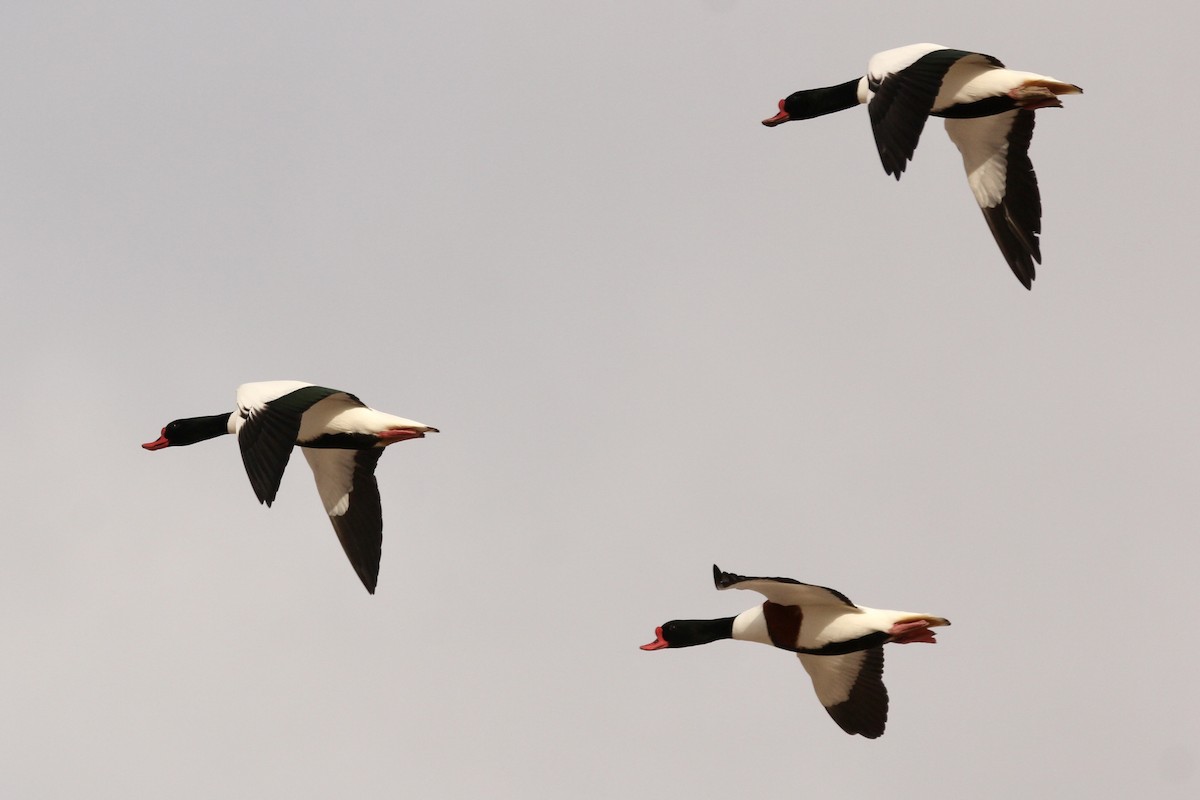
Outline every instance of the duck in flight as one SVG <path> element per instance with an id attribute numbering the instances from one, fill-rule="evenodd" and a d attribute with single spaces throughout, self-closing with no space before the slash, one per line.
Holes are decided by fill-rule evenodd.
<path id="1" fill-rule="evenodd" d="M 382 512 L 375 470 L 385 446 L 437 432 L 436 428 L 369 408 L 351 393 L 296 381 L 273 381 L 242 384 L 236 391 L 237 410 L 216 415 L 179 419 L 166 424 L 157 440 L 141 445 L 148 450 L 188 445 L 226 434 L 236 434 L 247 474 L 260 503 L 272 506 L 294 446 L 300 446 L 313 472 L 319 495 L 346 555 L 367 590 L 373 594 L 377 584 L 381 556 Z"/>
<path id="2" fill-rule="evenodd" d="M 856 605 L 840 592 L 786 578 L 746 577 L 725 572 L 714 564 L 713 575 L 716 589 L 749 589 L 764 595 L 767 601 L 736 616 L 709 620 L 672 620 L 655 629 L 656 640 L 640 648 L 646 650 L 688 647 L 725 639 L 758 642 L 795 653 L 810 676 L 818 699 L 835 722 L 847 733 L 873 739 L 883 735 L 888 713 L 888 693 L 882 681 L 884 643 L 936 643 L 934 627 L 951 625 L 947 619 L 926 614 L 876 609 Z"/>
<path id="3" fill-rule="evenodd" d="M 1028 154 L 1036 109 L 1063 106 L 1058 95 L 1082 93 L 1081 87 L 1043 75 L 1006 69 L 999 60 L 989 55 L 924 43 L 887 50 L 870 58 L 866 75 L 839 85 L 796 92 L 779 102 L 779 112 L 762 123 L 770 128 L 791 120 L 808 119 L 867 103 L 876 145 L 886 173 L 899 179 L 911 159 L 928 116 L 944 117 L 946 131 L 961 153 L 971 190 L 1001 251 L 1017 279 L 1029 290 L 1035 277 L 1035 264 L 1040 264 L 1041 201 L 1036 176 Z"/>

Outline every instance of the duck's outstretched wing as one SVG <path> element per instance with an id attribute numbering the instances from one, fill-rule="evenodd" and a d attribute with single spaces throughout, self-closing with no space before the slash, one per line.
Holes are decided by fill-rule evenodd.
<path id="1" fill-rule="evenodd" d="M 884 661 L 883 646 L 842 655 L 828 656 L 797 654 L 800 661 L 810 676 L 818 698 L 831 717 L 846 733 L 872 739 L 877 738 L 884 733 L 888 712 L 889 698 L 882 680 Z"/>
<path id="2" fill-rule="evenodd" d="M 1022 109 L 986 117 L 967 119 L 946 119 L 946 132 L 961 152 L 970 187 L 1000 250 L 1019 281 L 1029 290 L 1035 277 L 1035 264 L 1041 264 L 1040 241 L 1042 207 L 1036 175 L 1028 153 L 1035 123 L 1035 111 Z"/>
<path id="3" fill-rule="evenodd" d="M 333 394 L 338 394 L 339 390 L 293 381 L 272 381 L 241 385 L 237 392 L 237 405 L 242 420 L 237 431 L 239 446 L 248 477 L 259 501 L 269 506 L 273 503 L 300 429 L 302 416 L 312 405 Z"/>
<path id="4" fill-rule="evenodd" d="M 762 594 L 773 603 L 788 606 L 832 605 L 856 607 L 844 594 L 829 588 L 804 583 L 788 578 L 778 578 L 746 577 L 722 571 L 718 566 L 713 565 L 714 585 L 719 591 L 731 588 L 753 590 Z"/>
<path id="5" fill-rule="evenodd" d="M 382 529 L 381 503 L 375 470 L 384 448 L 353 450 L 303 447 L 303 452 L 313 472 L 320 497 L 345 553 L 367 590 L 373 594 L 377 583 L 381 559 Z"/>
<path id="6" fill-rule="evenodd" d="M 868 64 L 868 110 L 878 151 L 885 171 L 899 180 L 915 151 L 925 123 L 933 108 L 943 80 L 948 70 L 961 60 L 972 59 L 991 66 L 1002 67 L 1003 63 L 991 56 L 927 44 L 904 47 L 878 54 Z"/>

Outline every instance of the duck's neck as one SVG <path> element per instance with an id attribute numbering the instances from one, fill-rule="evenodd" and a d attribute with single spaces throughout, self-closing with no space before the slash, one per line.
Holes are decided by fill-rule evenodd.
<path id="1" fill-rule="evenodd" d="M 809 119 L 858 106 L 862 101 L 858 91 L 861 78 L 856 78 L 841 84 L 797 92 L 788 98 L 787 109 L 792 119 Z"/>
<path id="2" fill-rule="evenodd" d="M 723 639 L 729 639 L 733 637 L 733 629 L 734 617 L 703 620 L 682 620 L 676 621 L 676 631 L 670 640 L 672 647 L 686 647 L 706 644 Z"/>
<path id="3" fill-rule="evenodd" d="M 225 412 L 221 414 L 182 419 L 177 421 L 179 433 L 172 440 L 172 444 L 179 445 L 186 445 L 196 443 L 234 432 L 232 421 L 236 413 Z"/>

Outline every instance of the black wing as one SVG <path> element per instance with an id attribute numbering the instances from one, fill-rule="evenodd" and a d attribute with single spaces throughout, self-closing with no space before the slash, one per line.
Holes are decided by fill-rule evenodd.
<path id="1" fill-rule="evenodd" d="M 293 447 L 300 429 L 302 416 L 311 406 L 328 396 L 339 393 L 339 390 L 316 386 L 307 386 L 270 401 L 257 408 L 242 408 L 241 412 L 245 420 L 238 433 L 239 446 L 248 477 L 259 501 L 270 507 L 276 496 Z"/>
<path id="2" fill-rule="evenodd" d="M 886 725 L 889 702 L 888 694 L 882 680 L 884 661 L 883 646 L 839 656 L 826 656 L 798 654 L 799 659 L 811 677 L 819 699 L 831 717 L 846 733 L 872 739 L 883 735 Z"/>
<path id="3" fill-rule="evenodd" d="M 1029 290 L 1035 277 L 1035 263 L 1041 264 L 1040 241 L 1042 205 L 1035 172 L 1028 153 L 1035 122 L 1035 113 L 1031 110 L 1018 111 L 1009 136 L 1005 196 L 998 206 L 982 209 L 990 230 L 1017 279 Z"/>
<path id="4" fill-rule="evenodd" d="M 742 576 L 722 571 L 717 565 L 713 565 L 714 584 L 718 590 L 733 588 L 755 590 L 777 604 L 794 606 L 841 604 L 852 607 L 856 606 L 845 595 L 833 589 L 805 583 L 789 578 L 774 577 L 770 578 Z"/>
<path id="5" fill-rule="evenodd" d="M 360 450 L 301 448 L 313 471 L 323 504 L 344 551 L 352 566 L 369 592 L 373 594 L 376 588 L 381 558 L 382 536 L 382 510 L 375 470 L 384 449 L 380 448 Z"/>
<path id="6" fill-rule="evenodd" d="M 1035 264 L 1041 264 L 1040 241 L 1042 207 L 1036 175 L 1028 153 L 1035 124 L 1035 111 L 1024 109 L 977 119 L 948 119 L 945 125 L 948 133 L 962 153 L 969 183 L 996 242 L 1015 276 L 1029 290 L 1035 277 Z"/>
<path id="7" fill-rule="evenodd" d="M 947 71 L 962 58 L 972 56 L 983 58 L 997 67 L 1004 65 L 991 56 L 953 49 L 942 49 L 928 53 L 906 67 L 877 79 L 876 75 L 868 75 L 869 88 L 875 93 L 867 106 L 878 151 L 886 173 L 899 179 L 913 156 L 925 124 Z"/>

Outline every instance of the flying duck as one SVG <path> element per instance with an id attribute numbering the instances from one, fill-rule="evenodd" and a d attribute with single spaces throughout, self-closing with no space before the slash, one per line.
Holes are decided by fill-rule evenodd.
<path id="1" fill-rule="evenodd" d="M 767 601 L 734 617 L 708 620 L 672 620 L 655 629 L 656 640 L 640 647 L 644 650 L 688 647 L 725 639 L 758 642 L 796 653 L 812 680 L 818 698 L 834 721 L 847 733 L 873 739 L 883 735 L 888 711 L 888 694 L 882 681 L 884 643 L 936 643 L 933 627 L 950 625 L 949 620 L 931 615 L 858 606 L 836 590 L 784 578 L 747 577 L 725 572 L 713 565 L 714 582 L 717 589 L 750 589 L 765 596 Z"/>
<path id="2" fill-rule="evenodd" d="M 378 579 L 382 539 L 382 514 L 375 469 L 385 446 L 437 432 L 436 428 L 369 408 L 351 393 L 297 381 L 272 381 L 242 384 L 236 392 L 236 412 L 174 420 L 165 426 L 157 440 L 141 445 L 148 450 L 188 445 L 226 434 L 236 434 L 246 472 L 259 502 L 272 506 L 293 448 L 299 444 L 315 476 L 318 492 L 343 549 L 368 592 L 374 593 Z"/>
<path id="3" fill-rule="evenodd" d="M 1043 75 L 1006 69 L 999 60 L 989 55 L 924 43 L 884 51 L 870 58 L 866 75 L 835 86 L 796 92 L 779 102 L 779 112 L 762 123 L 770 128 L 791 120 L 808 119 L 867 103 L 876 145 L 886 172 L 899 180 L 915 150 L 928 115 L 944 117 L 946 131 L 962 155 L 971 190 L 1000 249 L 1018 280 L 1029 290 L 1035 277 L 1035 263 L 1040 264 L 1041 201 L 1034 170 L 1028 155 L 1036 108 L 1063 107 L 1057 95 L 1083 93 L 1080 87 Z"/>

